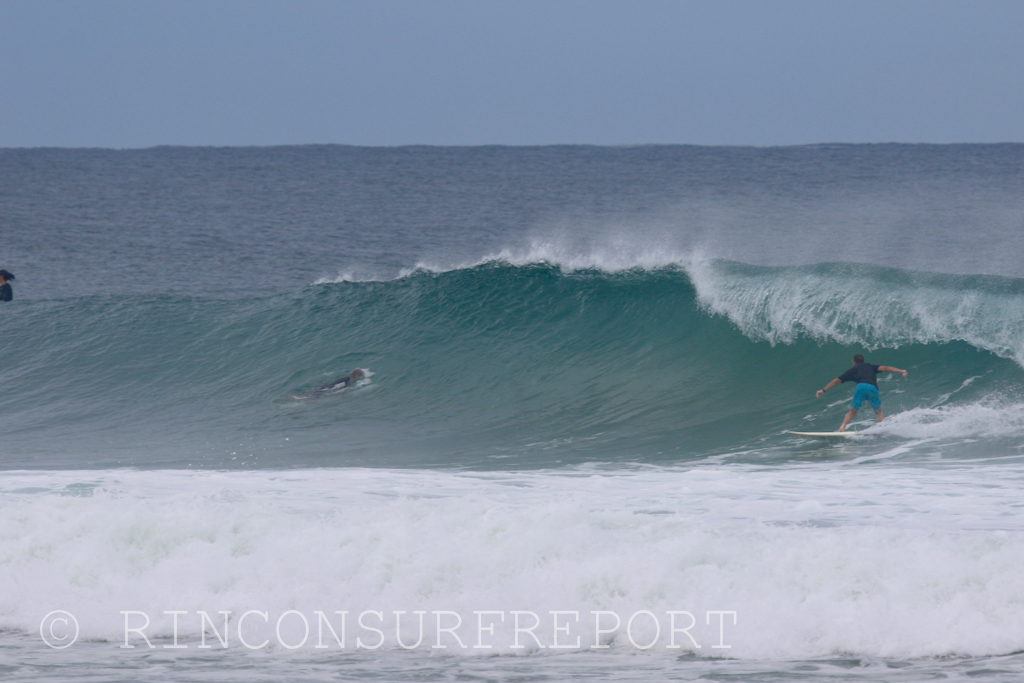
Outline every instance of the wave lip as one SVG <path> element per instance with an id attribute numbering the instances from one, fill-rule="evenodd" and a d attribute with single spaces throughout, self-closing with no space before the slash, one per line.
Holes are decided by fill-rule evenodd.
<path id="1" fill-rule="evenodd" d="M 961 341 L 1024 365 L 1024 281 L 992 276 L 961 276 L 904 271 L 856 264 L 824 264 L 808 267 L 757 267 L 728 262 L 693 261 L 686 267 L 701 306 L 710 313 L 726 316 L 749 338 L 790 345 L 801 337 L 850 345 L 862 345 L 869 349 Z"/>
<path id="2" fill-rule="evenodd" d="M 426 262 L 419 263 L 414 269 L 423 269 L 433 272 L 442 272 L 493 263 L 498 263 L 516 266 L 549 265 L 568 273 L 579 271 L 597 271 L 607 273 L 617 273 L 627 271 L 649 271 L 672 267 L 682 267 L 701 257 L 699 252 L 682 250 L 654 242 L 648 239 L 638 240 L 631 236 L 623 234 L 605 240 L 599 245 L 583 250 L 558 240 L 533 240 L 526 248 L 504 248 L 486 255 L 474 262 L 450 266 Z"/>
<path id="3" fill-rule="evenodd" d="M 672 239 L 658 240 L 648 236 L 639 239 L 628 233 L 619 233 L 605 238 L 584 248 L 570 241 L 558 238 L 534 239 L 523 247 L 504 247 L 487 253 L 477 258 L 448 261 L 437 259 L 421 259 L 410 267 L 399 269 L 393 277 L 382 278 L 357 274 L 354 269 L 343 270 L 334 276 L 315 279 L 314 285 L 367 281 L 385 281 L 410 277 L 418 273 L 439 274 L 476 269 L 483 266 L 550 267 L 567 274 L 584 271 L 612 274 L 630 271 L 641 272 L 672 268 L 683 268 L 693 261 L 703 258 L 702 251 L 671 246 Z"/>

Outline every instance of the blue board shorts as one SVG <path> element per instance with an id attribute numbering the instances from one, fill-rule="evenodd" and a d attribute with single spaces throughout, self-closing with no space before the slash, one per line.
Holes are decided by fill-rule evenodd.
<path id="1" fill-rule="evenodd" d="M 881 403 L 879 391 L 877 387 L 871 384 L 865 383 L 858 383 L 853 396 L 852 408 L 857 411 L 865 401 L 870 401 L 871 405 L 876 411 L 880 409 Z"/>

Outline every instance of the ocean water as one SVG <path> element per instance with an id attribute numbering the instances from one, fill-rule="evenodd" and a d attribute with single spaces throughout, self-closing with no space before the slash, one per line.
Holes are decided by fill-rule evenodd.
<path id="1" fill-rule="evenodd" d="M 118 150 L 0 149 L 0 266 L 16 273 L 13 303 L 0 305 L 0 666 L 4 680 L 429 680 L 1020 681 L 1024 670 L 1024 145 L 832 145 L 780 148 L 685 147 L 371 148 L 332 146 Z M 801 440 L 786 430 L 835 430 L 850 402 L 849 384 L 816 399 L 813 393 L 847 368 L 854 353 L 910 373 L 880 376 L 885 422 L 862 409 L 852 438 L 838 444 Z M 321 396 L 310 391 L 358 368 L 367 374 L 353 386 Z"/>

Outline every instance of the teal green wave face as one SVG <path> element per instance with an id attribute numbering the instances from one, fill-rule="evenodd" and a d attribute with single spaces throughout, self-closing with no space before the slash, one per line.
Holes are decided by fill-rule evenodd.
<path id="1" fill-rule="evenodd" d="M 835 430 L 848 405 L 847 384 L 817 402 L 813 393 L 848 368 L 853 353 L 864 353 L 869 361 L 911 369 L 909 379 L 888 376 L 879 384 L 888 414 L 996 404 L 1012 406 L 1023 373 L 1019 364 L 1024 288 L 1017 280 L 929 275 L 847 264 L 794 268 L 761 268 L 711 261 L 682 268 L 610 273 L 494 263 L 442 273 L 422 272 L 389 282 L 346 282 L 311 286 L 294 295 L 231 301 L 174 297 L 115 297 L 28 303 L 12 312 L 7 323 L 20 331 L 2 338 L 0 433 L 8 453 L 7 466 L 273 467 L 367 465 L 491 468 L 560 466 L 588 462 L 684 463 L 716 454 L 783 445 L 786 430 Z M 367 375 L 336 391 L 313 392 L 359 367 Z M 1017 429 L 996 418 L 1004 438 Z M 942 422 L 944 413 L 920 419 Z"/>

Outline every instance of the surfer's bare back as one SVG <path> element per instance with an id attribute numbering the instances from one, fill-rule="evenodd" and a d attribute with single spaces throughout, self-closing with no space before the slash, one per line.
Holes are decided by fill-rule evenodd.
<path id="1" fill-rule="evenodd" d="M 875 410 L 878 422 L 883 420 L 879 390 L 877 385 L 876 376 L 878 372 L 895 372 L 907 377 L 907 371 L 895 367 L 866 363 L 862 355 L 858 354 L 853 357 L 853 367 L 834 379 L 822 389 L 817 391 L 816 397 L 819 398 L 830 389 L 840 383 L 853 381 L 857 383 L 853 396 L 852 406 L 845 416 L 838 432 L 844 432 L 847 426 L 857 413 L 863 402 L 869 401 Z"/>

